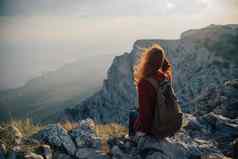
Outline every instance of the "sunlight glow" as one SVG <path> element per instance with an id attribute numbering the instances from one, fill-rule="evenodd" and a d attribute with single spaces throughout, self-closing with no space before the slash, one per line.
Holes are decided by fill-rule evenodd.
<path id="1" fill-rule="evenodd" d="M 173 3 L 169 2 L 167 2 L 167 9 L 171 10 L 175 8 L 177 6 Z"/>

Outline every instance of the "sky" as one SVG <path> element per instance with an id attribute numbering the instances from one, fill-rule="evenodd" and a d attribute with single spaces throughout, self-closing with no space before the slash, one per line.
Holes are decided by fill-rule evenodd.
<path id="1" fill-rule="evenodd" d="M 182 32 L 191 29 L 201 28 L 213 24 L 238 24 L 238 0 L 138 0 L 128 0 L 124 1 L 114 0 L 37 0 L 0 0 L 0 89 L 14 88 L 23 85 L 26 81 L 47 71 L 56 69 L 65 64 L 76 60 L 85 56 L 97 56 L 110 54 L 113 55 L 119 55 L 130 51 L 133 43 L 138 39 L 174 39 L 178 38 Z"/>

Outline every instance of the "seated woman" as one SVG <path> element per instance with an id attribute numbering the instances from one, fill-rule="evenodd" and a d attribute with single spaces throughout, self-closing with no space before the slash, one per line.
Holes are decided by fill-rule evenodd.
<path id="1" fill-rule="evenodd" d="M 165 55 L 163 48 L 158 45 L 154 45 L 149 49 L 144 51 L 141 55 L 135 67 L 134 78 L 137 90 L 138 98 L 138 111 L 130 112 L 129 119 L 129 136 L 133 136 L 136 134 L 140 136 L 145 134 L 152 135 L 156 135 L 153 129 L 152 125 L 154 117 L 154 108 L 156 104 L 156 91 L 151 84 L 146 78 L 151 77 L 157 80 L 161 80 L 163 78 L 167 78 L 168 80 L 172 80 L 172 67 Z"/>

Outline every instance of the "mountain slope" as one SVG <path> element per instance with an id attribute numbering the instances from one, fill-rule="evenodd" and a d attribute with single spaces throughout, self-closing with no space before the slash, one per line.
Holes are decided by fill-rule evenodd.
<path id="1" fill-rule="evenodd" d="M 236 118 L 238 114 L 237 108 L 236 108 L 238 96 L 237 89 L 223 84 L 228 80 L 238 79 L 238 54 L 237 52 L 238 48 L 237 44 L 238 34 L 238 25 L 227 25 L 223 26 L 219 25 L 210 25 L 208 27 L 196 30 L 192 30 L 182 33 L 181 38 L 174 40 L 137 40 L 134 44 L 131 52 L 115 57 L 111 66 L 103 83 L 103 87 L 96 93 L 82 102 L 78 105 L 71 109 L 66 109 L 66 114 L 67 114 L 77 120 L 90 117 L 102 122 L 109 122 L 113 121 L 120 122 L 125 124 L 127 122 L 129 109 L 134 108 L 137 104 L 136 91 L 133 82 L 132 69 L 142 49 L 149 47 L 158 42 L 166 51 L 170 60 L 172 61 L 174 72 L 174 78 L 173 82 L 175 89 L 175 91 L 180 101 L 183 111 L 192 113 L 196 115 L 209 113 L 213 111 L 231 118 Z M 234 110 L 233 113 L 228 113 L 230 110 Z"/>
<path id="2" fill-rule="evenodd" d="M 26 83 L 23 87 L 6 91 L 0 92 L 0 120 L 7 120 L 12 117 L 18 119 L 29 117 L 36 121 L 36 122 L 44 120 L 45 121 L 52 119 L 56 114 L 66 108 L 81 102 L 82 99 L 91 95 L 100 89 L 100 85 L 105 75 L 105 70 L 107 69 L 108 65 L 112 59 L 113 55 L 104 55 L 100 57 L 95 56 L 91 56 L 80 59 L 77 61 L 66 65 L 54 71 L 49 72 L 39 77 L 33 79 Z"/>

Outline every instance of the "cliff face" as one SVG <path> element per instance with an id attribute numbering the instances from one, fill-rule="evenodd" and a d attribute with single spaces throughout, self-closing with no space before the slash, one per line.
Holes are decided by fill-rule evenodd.
<path id="1" fill-rule="evenodd" d="M 205 28 L 197 30 L 192 30 L 182 33 L 181 38 L 176 40 L 139 40 L 134 43 L 132 51 L 129 53 L 124 53 L 123 55 L 115 57 L 112 64 L 107 73 L 107 79 L 104 80 L 101 90 L 96 93 L 79 104 L 72 109 L 67 109 L 66 112 L 75 119 L 82 119 L 88 117 L 93 118 L 100 122 L 110 122 L 114 121 L 123 123 L 127 122 L 129 110 L 137 105 L 136 90 L 133 82 L 132 69 L 143 48 L 146 48 L 158 42 L 166 51 L 168 57 L 172 63 L 173 67 L 173 82 L 175 90 L 184 112 L 192 113 L 196 115 L 202 115 L 210 112 L 214 112 L 231 118 L 236 118 L 238 114 L 238 109 L 234 106 L 238 104 L 238 95 L 237 90 L 234 86 L 238 77 L 238 25 L 232 25 L 220 26 L 212 25 Z M 228 113 L 232 110 L 232 113 Z"/>

